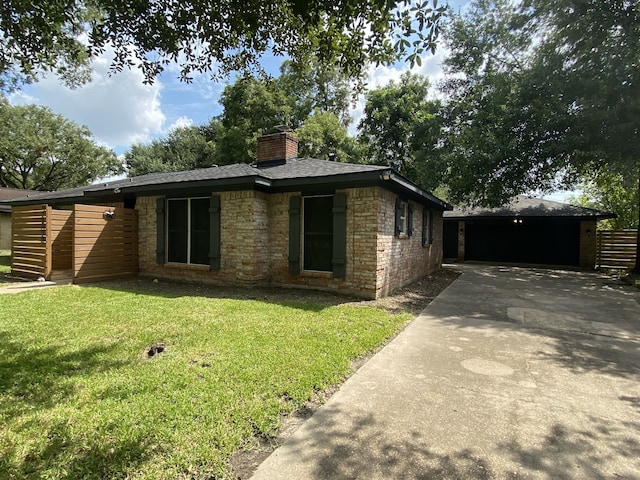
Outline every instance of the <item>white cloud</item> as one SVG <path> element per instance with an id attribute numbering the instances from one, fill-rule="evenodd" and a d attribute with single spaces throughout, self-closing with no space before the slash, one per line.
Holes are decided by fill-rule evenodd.
<path id="1" fill-rule="evenodd" d="M 112 148 L 127 147 L 134 142 L 146 142 L 155 135 L 162 133 L 166 119 L 161 107 L 161 95 L 162 85 L 158 80 L 152 85 L 143 85 L 143 75 L 136 67 L 109 76 L 110 56 L 106 55 L 98 58 L 92 63 L 93 73 L 91 82 L 76 89 L 71 89 L 61 84 L 55 76 L 49 76 L 10 97 L 10 101 L 15 104 L 34 103 L 50 107 L 53 111 L 89 128 L 98 142 Z"/>
<path id="2" fill-rule="evenodd" d="M 169 132 L 175 129 L 180 128 L 188 127 L 192 126 L 194 122 L 193 121 L 192 119 L 186 116 L 181 116 L 178 118 L 168 127 L 167 132 Z"/>

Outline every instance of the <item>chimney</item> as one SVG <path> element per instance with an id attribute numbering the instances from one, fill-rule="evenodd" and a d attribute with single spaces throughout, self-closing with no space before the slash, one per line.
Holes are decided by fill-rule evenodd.
<path id="1" fill-rule="evenodd" d="M 278 132 L 278 133 L 260 136 L 257 140 L 257 165 L 259 168 L 286 164 L 288 159 L 297 158 L 298 154 L 298 140 L 288 132 Z"/>

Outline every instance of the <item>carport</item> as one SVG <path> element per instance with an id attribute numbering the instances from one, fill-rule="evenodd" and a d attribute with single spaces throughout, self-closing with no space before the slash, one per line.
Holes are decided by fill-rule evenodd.
<path id="1" fill-rule="evenodd" d="M 517 264 L 533 264 L 578 267 L 592 270 L 595 266 L 597 249 L 596 234 L 597 221 L 606 218 L 615 218 L 614 214 L 537 198 L 518 196 L 507 206 L 496 208 L 456 208 L 450 212 L 445 212 L 444 221 L 444 257 L 451 260 L 468 261 L 499 262 Z"/>

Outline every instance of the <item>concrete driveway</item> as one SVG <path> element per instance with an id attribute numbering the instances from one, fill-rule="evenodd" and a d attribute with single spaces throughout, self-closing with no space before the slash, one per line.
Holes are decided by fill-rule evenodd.
<path id="1" fill-rule="evenodd" d="M 640 292 L 596 274 L 493 266 L 464 266 L 465 273 L 445 291 L 395 339 L 354 374 L 327 403 L 257 469 L 252 479 L 469 479 L 502 478 L 588 479 L 640 479 Z"/>

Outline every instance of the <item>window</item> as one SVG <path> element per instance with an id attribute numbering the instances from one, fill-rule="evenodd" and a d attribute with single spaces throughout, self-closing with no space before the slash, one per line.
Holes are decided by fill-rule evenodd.
<path id="1" fill-rule="evenodd" d="M 422 230 L 422 246 L 425 247 L 433 243 L 433 212 L 425 208 L 423 209 Z"/>
<path id="2" fill-rule="evenodd" d="M 315 197 L 303 197 L 303 269 L 315 271 L 333 271 L 333 196 L 319 196 Z"/>
<path id="3" fill-rule="evenodd" d="M 167 261 L 170 262 L 203 265 L 209 265 L 210 229 L 209 198 L 189 198 L 185 199 L 167 199 Z"/>
<path id="4" fill-rule="evenodd" d="M 406 201 L 399 198 L 396 199 L 395 216 L 395 234 L 397 237 L 406 236 L 413 236 L 413 225 L 414 209 L 413 205 Z"/>

